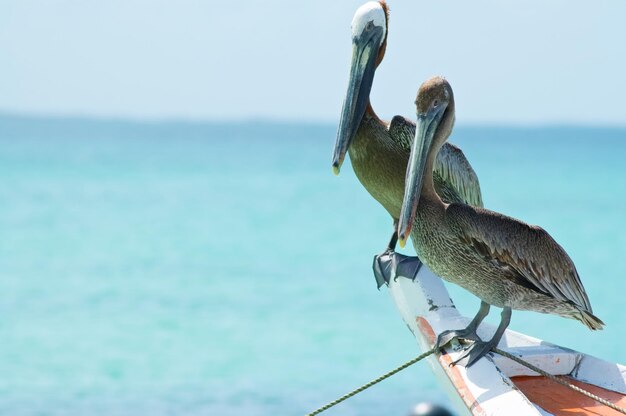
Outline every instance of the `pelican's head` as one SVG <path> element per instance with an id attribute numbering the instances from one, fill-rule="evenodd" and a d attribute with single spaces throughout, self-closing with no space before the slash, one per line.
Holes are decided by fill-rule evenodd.
<path id="1" fill-rule="evenodd" d="M 403 248 L 408 238 L 415 218 L 422 189 L 423 179 L 428 159 L 432 153 L 436 154 L 444 143 L 451 132 L 454 121 L 454 100 L 451 85 L 442 77 L 433 77 L 422 84 L 419 90 L 415 101 L 417 112 L 417 126 L 406 175 L 404 200 L 398 225 L 399 243 Z"/>
<path id="2" fill-rule="evenodd" d="M 382 61 L 386 49 L 388 10 L 384 0 L 367 2 L 356 10 L 352 23 L 352 32 L 353 52 L 348 89 L 343 105 L 332 163 L 333 171 L 338 174 L 350 144 L 355 135 L 359 125 L 369 103 L 369 96 L 376 67 Z"/>
<path id="3" fill-rule="evenodd" d="M 389 8 L 384 0 L 379 1 L 369 1 L 358 8 L 352 20 L 351 27 L 353 39 L 368 36 L 368 32 L 375 28 L 379 28 L 383 31 L 382 36 L 378 41 L 378 47 L 381 47 L 386 39 Z"/>

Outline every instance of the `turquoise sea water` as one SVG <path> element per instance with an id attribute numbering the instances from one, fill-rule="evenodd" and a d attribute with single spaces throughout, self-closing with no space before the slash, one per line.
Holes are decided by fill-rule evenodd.
<path id="1" fill-rule="evenodd" d="M 303 414 L 420 353 L 413 338 L 398 316 L 385 289 L 377 292 L 370 268 L 372 255 L 384 248 L 392 228 L 387 214 L 369 197 L 346 164 L 338 179 L 331 174 L 330 159 L 335 130 L 333 125 L 135 123 L 46 120 L 0 117 L 0 415 L 272 415 Z M 544 227 L 564 246 L 576 263 L 597 314 L 607 323 L 607 330 L 594 334 L 575 321 L 532 313 L 514 312 L 511 328 L 608 359 L 626 362 L 624 298 L 626 275 L 626 129 L 574 128 L 458 128 L 451 140 L 462 147 L 479 175 L 486 206 Z M 414 404 L 425 399 L 448 403 L 426 364 L 421 363 L 328 412 L 337 415 L 403 415 Z M 474 314 L 479 300 L 459 289 L 451 287 L 452 296 L 463 313 Z"/>

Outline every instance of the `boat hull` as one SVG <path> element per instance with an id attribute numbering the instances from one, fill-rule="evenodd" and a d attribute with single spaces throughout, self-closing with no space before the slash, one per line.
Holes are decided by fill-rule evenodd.
<path id="1" fill-rule="evenodd" d="M 575 414 L 580 415 L 611 415 L 620 413 L 596 402 L 592 405 L 588 398 L 539 375 L 523 365 L 494 353 L 489 354 L 468 369 L 462 366 L 450 366 L 463 347 L 454 341 L 443 353 L 431 355 L 428 360 L 438 380 L 462 415 L 501 415 L 514 416 Z M 626 367 L 612 363 L 513 331 L 507 330 L 498 347 L 553 375 L 567 376 L 576 384 L 587 390 L 600 392 L 599 396 L 616 403 L 620 406 L 626 406 Z M 424 265 L 415 280 L 400 278 L 390 283 L 389 290 L 392 298 L 403 319 L 415 336 L 420 348 L 425 351 L 431 348 L 440 332 L 465 327 L 469 322 L 469 318 L 460 315 L 441 280 Z M 493 326 L 483 323 L 477 333 L 484 339 L 489 339 L 495 330 Z M 552 395 L 566 399 L 570 404 L 549 399 Z M 572 392 L 564 396 L 563 389 Z"/>

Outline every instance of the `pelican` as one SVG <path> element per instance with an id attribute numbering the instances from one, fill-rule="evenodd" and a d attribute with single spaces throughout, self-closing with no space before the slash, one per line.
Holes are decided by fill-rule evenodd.
<path id="1" fill-rule="evenodd" d="M 573 262 L 561 246 L 543 229 L 486 209 L 456 202 L 447 204 L 438 196 L 433 183 L 433 167 L 437 153 L 451 133 L 455 115 L 455 108 L 452 88 L 444 78 L 434 77 L 422 84 L 416 97 L 417 127 L 406 179 L 406 192 L 398 227 L 399 243 L 403 247 L 409 234 L 419 258 L 437 275 L 466 289 L 481 299 L 479 312 L 464 330 L 445 331 L 437 338 L 436 347 L 442 346 L 454 338 L 470 339 L 475 341 L 456 362 L 466 359 L 468 368 L 497 345 L 510 321 L 512 309 L 554 314 L 578 320 L 592 330 L 602 329 L 604 323 L 593 314 L 591 305 Z M 477 327 L 489 312 L 490 305 L 502 308 L 501 321 L 493 337 L 488 341 L 482 341 L 476 334 Z"/>
<path id="2" fill-rule="evenodd" d="M 374 258 L 373 270 L 379 288 L 392 277 L 400 275 L 414 278 L 420 266 L 419 259 L 407 257 L 394 252 L 397 240 L 396 225 L 400 214 L 404 192 L 404 180 L 416 124 L 398 115 L 389 123 L 378 118 L 371 105 L 369 97 L 376 68 L 383 60 L 387 43 L 388 9 L 385 1 L 369 1 L 357 9 L 352 22 L 352 34 L 353 50 L 348 89 L 343 106 L 332 163 L 334 173 L 339 174 L 345 155 L 349 153 L 355 174 L 367 191 L 388 211 L 394 222 L 393 233 L 386 250 Z M 460 149 L 451 144 L 445 144 L 439 153 L 435 167 L 435 188 L 445 202 L 460 202 L 476 206 L 482 206 L 480 187 L 476 174 Z"/>

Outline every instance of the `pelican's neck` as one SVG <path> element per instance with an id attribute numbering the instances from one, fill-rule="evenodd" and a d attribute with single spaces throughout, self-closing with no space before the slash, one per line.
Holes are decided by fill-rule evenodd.
<path id="1" fill-rule="evenodd" d="M 371 104 L 371 102 L 368 98 L 368 102 L 364 116 L 365 117 L 363 118 L 368 117 L 382 123 L 382 120 L 378 117 L 373 108 Z"/>
<path id="2" fill-rule="evenodd" d="M 367 149 L 376 146 L 376 142 L 381 134 L 386 131 L 387 127 L 386 123 L 377 116 L 371 104 L 368 99 L 368 102 L 365 113 L 364 113 L 352 144 L 350 145 L 349 150 L 351 158 L 358 157 L 364 157 L 366 153 L 370 153 Z"/>

